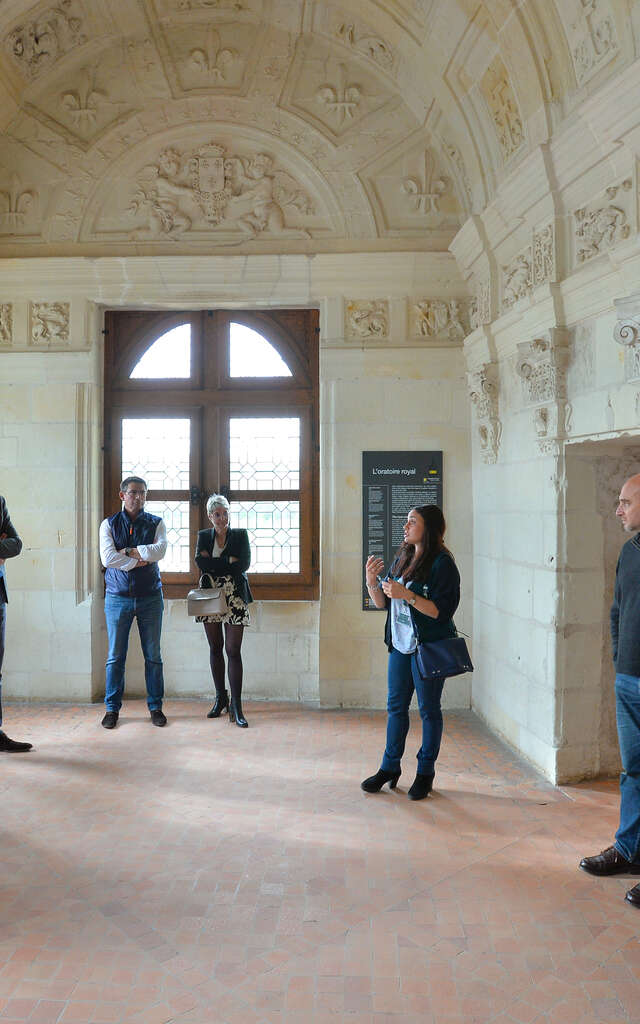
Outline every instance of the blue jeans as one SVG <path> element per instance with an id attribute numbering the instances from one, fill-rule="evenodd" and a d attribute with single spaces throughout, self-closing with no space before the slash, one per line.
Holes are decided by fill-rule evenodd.
<path id="1" fill-rule="evenodd" d="M 1 700 L 2 694 L 2 688 L 1 684 L 2 676 L 2 667 L 4 655 L 5 641 L 6 608 L 6 603 L 3 601 L 0 602 L 0 728 L 2 724 L 2 704 Z"/>
<path id="2" fill-rule="evenodd" d="M 145 678 L 149 711 L 161 709 L 164 690 L 163 668 L 161 659 L 160 640 L 163 611 L 163 594 L 159 592 L 147 597 L 135 598 L 107 593 L 105 597 L 105 614 L 108 637 L 108 655 L 106 665 L 105 705 L 108 711 L 119 712 L 123 698 L 125 665 L 130 630 L 135 616 L 138 628 L 145 665 Z"/>
<path id="3" fill-rule="evenodd" d="M 615 846 L 627 860 L 640 862 L 640 678 L 618 673 L 615 681 L 616 715 L 619 743 L 623 769 L 620 779 L 620 791 L 621 797 L 619 826 L 615 839 Z"/>
<path id="4" fill-rule="evenodd" d="M 440 747 L 443 729 L 443 721 L 440 702 L 445 679 L 441 678 L 424 681 L 419 673 L 415 654 L 403 654 L 394 649 L 389 653 L 388 670 L 387 734 L 385 751 L 381 766 L 383 770 L 398 773 L 410 724 L 409 709 L 414 690 L 417 694 L 419 710 L 422 723 L 422 744 L 417 756 L 417 771 L 421 774 L 433 774 Z"/>

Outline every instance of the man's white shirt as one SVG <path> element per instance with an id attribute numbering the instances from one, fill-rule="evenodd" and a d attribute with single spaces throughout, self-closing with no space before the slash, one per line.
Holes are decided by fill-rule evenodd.
<path id="1" fill-rule="evenodd" d="M 101 562 L 105 568 L 113 568 L 128 571 L 134 569 L 137 564 L 137 559 L 126 555 L 116 549 L 108 519 L 104 519 L 100 524 L 99 533 L 99 542 Z M 153 543 L 145 545 L 141 544 L 136 546 L 142 560 L 149 562 L 158 562 L 166 555 L 167 546 L 166 526 L 161 518 L 156 529 Z"/>

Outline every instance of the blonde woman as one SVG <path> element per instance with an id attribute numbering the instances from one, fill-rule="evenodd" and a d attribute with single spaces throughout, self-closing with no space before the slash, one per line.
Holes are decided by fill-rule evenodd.
<path id="1" fill-rule="evenodd" d="M 226 613 L 200 616 L 195 620 L 203 623 L 210 650 L 210 664 L 216 695 L 214 704 L 206 717 L 217 718 L 228 709 L 229 721 L 244 729 L 249 725 L 242 711 L 241 697 L 243 674 L 241 651 L 244 628 L 250 621 L 248 606 L 253 600 L 246 573 L 250 563 L 250 548 L 247 530 L 229 527 L 229 502 L 222 494 L 212 494 L 207 501 L 207 514 L 213 528 L 198 532 L 195 561 L 200 571 L 211 575 L 215 587 L 222 587 L 228 606 Z M 230 699 L 225 687 L 225 668 L 224 653 L 226 653 L 230 692 Z"/>

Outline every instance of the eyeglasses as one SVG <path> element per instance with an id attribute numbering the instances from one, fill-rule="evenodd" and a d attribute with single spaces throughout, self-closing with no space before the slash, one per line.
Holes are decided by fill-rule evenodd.
<path id="1" fill-rule="evenodd" d="M 146 490 L 135 490 L 129 489 L 123 493 L 126 495 L 129 495 L 139 497 L 146 497 Z"/>

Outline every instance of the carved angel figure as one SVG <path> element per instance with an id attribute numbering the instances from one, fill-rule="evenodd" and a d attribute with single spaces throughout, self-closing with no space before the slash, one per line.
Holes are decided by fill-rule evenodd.
<path id="1" fill-rule="evenodd" d="M 180 209 L 178 199 L 192 197 L 192 189 L 184 182 L 185 170 L 181 170 L 180 154 L 175 150 L 168 148 L 160 153 L 158 165 L 149 165 L 145 170 L 129 207 L 129 212 L 136 214 L 142 210 L 146 211 L 148 218 L 148 227 L 136 229 L 133 233 L 134 238 L 150 238 L 165 237 L 175 239 L 191 227 L 191 219 Z"/>
<path id="2" fill-rule="evenodd" d="M 224 173 L 233 194 L 227 207 L 226 218 L 231 220 L 249 236 L 253 237 L 265 230 L 281 232 L 285 226 L 283 207 L 290 205 L 304 213 L 309 213 L 312 209 L 311 203 L 290 175 L 285 172 L 274 170 L 272 158 L 261 152 L 249 160 L 241 157 L 231 157 L 225 160 Z"/>
<path id="3" fill-rule="evenodd" d="M 583 209 L 576 211 L 575 215 L 577 220 L 576 237 L 586 244 L 578 250 L 577 256 L 580 261 L 584 261 L 602 252 L 602 246 L 610 247 L 620 238 L 628 237 L 630 230 L 626 222 L 626 216 L 623 209 L 610 205 L 588 213 Z"/>

